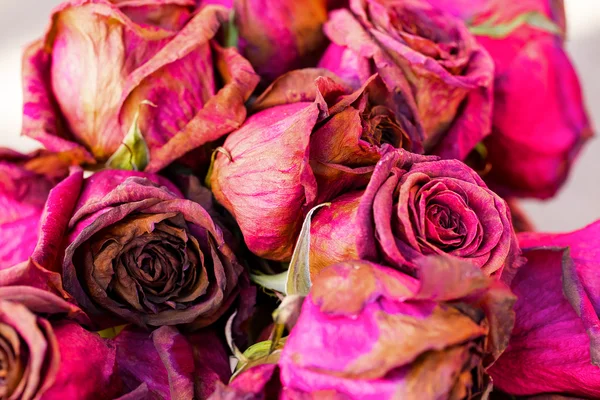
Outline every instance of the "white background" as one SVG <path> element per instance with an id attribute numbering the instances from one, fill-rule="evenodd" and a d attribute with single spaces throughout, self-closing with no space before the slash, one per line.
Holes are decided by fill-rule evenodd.
<path id="1" fill-rule="evenodd" d="M 22 98 L 20 77 L 21 51 L 24 46 L 42 35 L 47 25 L 51 9 L 58 4 L 61 0 L 0 0 L 0 146 L 9 146 L 24 151 L 39 147 L 34 141 L 20 136 Z M 600 140 L 592 139 L 584 149 L 572 172 L 571 177 L 558 196 L 551 200 L 543 202 L 528 200 L 523 205 L 539 230 L 552 231 L 565 231 L 579 228 L 600 218 Z M 588 110 L 596 127 L 600 126 L 600 0 L 565 0 L 569 30 L 567 47 L 580 77 L 586 97 Z"/>

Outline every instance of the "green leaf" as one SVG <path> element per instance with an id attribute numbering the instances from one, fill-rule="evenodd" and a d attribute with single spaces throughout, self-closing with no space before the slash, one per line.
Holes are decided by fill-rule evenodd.
<path id="1" fill-rule="evenodd" d="M 325 203 L 313 207 L 308 213 L 302 226 L 301 231 L 294 250 L 287 273 L 286 290 L 285 295 L 308 295 L 311 286 L 310 273 L 310 262 L 309 258 L 310 242 L 310 229 L 312 214 L 318 209 L 324 206 L 328 206 L 332 203 Z"/>
<path id="2" fill-rule="evenodd" d="M 116 337 L 127 325 L 128 324 L 124 324 L 124 325 L 117 326 L 105 329 L 97 332 L 102 338 L 108 339 L 112 339 Z"/>
<path id="3" fill-rule="evenodd" d="M 231 378 L 232 380 L 244 371 L 252 367 L 265 364 L 275 364 L 279 362 L 280 355 L 287 338 L 283 338 L 273 347 L 271 340 L 259 342 L 249 347 L 244 353 L 245 362 L 240 361 L 237 365 Z"/>
<path id="4" fill-rule="evenodd" d="M 230 14 L 230 19 L 225 25 L 224 29 L 225 39 L 225 47 L 233 47 L 237 48 L 239 40 L 239 32 L 235 23 L 235 12 L 232 10 Z"/>
<path id="5" fill-rule="evenodd" d="M 480 36 L 487 36 L 492 38 L 501 39 L 506 37 L 523 25 L 528 25 L 553 34 L 562 35 L 563 33 L 560 27 L 543 14 L 535 11 L 520 14 L 510 21 L 503 23 L 496 23 L 498 17 L 495 15 L 486 21 L 479 25 L 470 26 L 469 29 L 472 34 Z"/>
<path id="6" fill-rule="evenodd" d="M 145 140 L 139 128 L 139 123 L 140 109 L 142 105 L 149 105 L 156 108 L 156 105 L 146 100 L 140 103 L 140 106 L 134 116 L 132 124 L 121 145 L 109 159 L 106 164 L 110 168 L 117 169 L 143 171 L 150 161 L 150 153 Z"/>
<path id="7" fill-rule="evenodd" d="M 283 272 L 275 275 L 270 275 L 259 273 L 250 274 L 251 281 L 262 287 L 281 293 L 285 294 L 286 290 L 286 284 L 288 277 L 288 270 Z"/>

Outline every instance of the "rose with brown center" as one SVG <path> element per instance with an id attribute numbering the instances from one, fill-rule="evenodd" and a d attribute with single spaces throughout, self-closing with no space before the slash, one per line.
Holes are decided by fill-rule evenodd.
<path id="1" fill-rule="evenodd" d="M 435 160 L 415 163 L 410 154 L 399 150 L 385 154 L 377 166 L 366 189 L 347 193 L 333 200 L 331 206 L 318 211 L 313 218 L 311 229 L 311 275 L 315 276 L 322 269 L 335 262 L 351 259 L 363 259 L 381 262 L 413 274 L 418 272 L 418 268 L 412 261 L 424 254 L 448 254 L 470 262 L 481 268 L 486 274 L 498 277 L 507 271 L 506 279 L 510 279 L 520 261 L 517 241 L 506 202 L 489 189 L 477 174 L 462 162 L 455 160 Z"/>
<path id="2" fill-rule="evenodd" d="M 229 135 L 223 146 L 224 152 L 217 153 L 210 181 L 214 196 L 237 220 L 249 249 L 258 255 L 275 260 L 288 260 L 305 214 L 314 205 L 330 200 L 341 193 L 366 186 L 375 166 L 383 154 L 393 147 L 404 148 L 416 152 L 422 152 L 422 130 L 406 107 L 403 95 L 389 90 L 378 75 L 373 75 L 357 90 L 353 91 L 327 70 L 306 69 L 291 72 L 279 78 L 257 99 L 252 108 L 256 113 L 249 118 L 240 129 Z"/>
<path id="3" fill-rule="evenodd" d="M 59 274 L 48 271 L 32 261 L 28 261 L 0 271 L 0 400 L 71 399 L 93 400 L 112 399 L 121 394 L 122 385 L 117 373 L 115 346 L 95 333 L 87 331 L 80 324 L 89 324 L 89 319 L 79 308 L 63 298 L 71 299 L 63 292 Z"/>
<path id="4" fill-rule="evenodd" d="M 100 328 L 128 321 L 143 326 L 152 326 L 186 324 L 196 327 L 209 325 L 221 316 L 236 298 L 238 291 L 237 283 L 242 269 L 223 237 L 223 233 L 200 204 L 184 196 L 171 182 L 157 175 L 107 170 L 95 174 L 83 181 L 78 173 L 73 175 L 56 187 L 50 195 L 46 208 L 46 218 L 42 221 L 41 238 L 33 257 L 62 271 L 65 288 L 93 318 Z M 54 243 L 58 233 L 66 237 L 65 242 L 58 245 Z M 53 260 L 55 245 L 64 256 Z"/>
<path id="5" fill-rule="evenodd" d="M 422 125 L 424 133 L 424 147 L 426 151 L 447 158 L 464 159 L 477 143 L 491 132 L 492 91 L 494 66 L 491 58 L 470 33 L 463 22 L 451 15 L 431 7 L 426 0 L 407 0 L 393 1 L 371 0 L 351 0 L 347 8 L 332 11 L 324 27 L 325 33 L 332 42 L 323 56 L 319 66 L 333 71 L 354 87 L 359 87 L 374 73 L 378 73 L 390 89 L 404 94 L 407 108 L 416 116 L 417 123 Z"/>

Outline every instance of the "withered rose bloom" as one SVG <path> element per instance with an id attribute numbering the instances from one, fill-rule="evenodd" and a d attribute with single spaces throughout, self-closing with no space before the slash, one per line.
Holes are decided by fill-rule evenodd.
<path id="1" fill-rule="evenodd" d="M 220 6 L 208 6 L 195 13 L 195 0 L 138 1 L 70 0 L 59 6 L 53 13 L 51 23 L 44 37 L 26 49 L 23 61 L 24 110 L 23 133 L 39 141 L 49 150 L 67 152 L 77 162 L 91 164 L 105 162 L 120 148 L 129 129 L 136 123 L 149 150 L 148 171 L 157 171 L 194 148 L 215 140 L 239 126 L 246 116 L 245 102 L 259 81 L 250 64 L 233 49 L 223 49 L 212 39 L 229 16 L 228 11 Z"/>
<path id="2" fill-rule="evenodd" d="M 351 0 L 349 8 L 332 11 L 324 29 L 332 43 L 318 66 L 330 69 L 356 87 L 366 80 L 371 74 L 378 72 L 390 90 L 402 92 L 408 100 L 407 104 L 422 125 L 425 135 L 424 147 L 426 151 L 447 158 L 463 159 L 491 130 L 493 63 L 486 51 L 480 46 L 461 20 L 430 6 L 426 0 L 381 1 L 377 0 Z"/>
<path id="3" fill-rule="evenodd" d="M 240 129 L 229 135 L 223 146 L 223 151 L 217 154 L 210 182 L 215 198 L 232 213 L 239 225 L 250 250 L 263 257 L 275 260 L 289 259 L 305 213 L 313 206 L 348 190 L 365 186 L 376 163 L 387 150 L 394 147 L 405 148 L 418 152 L 422 150 L 422 133 L 405 110 L 401 94 L 391 93 L 377 75 L 370 77 L 360 89 L 352 91 L 339 82 L 339 78 L 323 70 L 309 69 L 294 71 L 280 78 L 255 102 L 254 109 L 259 111 L 250 117 Z"/>
<path id="4" fill-rule="evenodd" d="M 519 243 L 528 262 L 519 269 L 510 287 L 518 298 L 515 307 L 516 316 L 515 327 L 506 351 L 490 370 L 495 386 L 512 395 L 525 396 L 549 393 L 558 393 L 579 398 L 600 398 L 600 332 L 598 328 L 600 324 L 600 220 L 578 231 L 560 234 L 524 233 L 519 235 Z"/>
<path id="5" fill-rule="evenodd" d="M 112 170 L 103 170 L 84 180 L 81 173 L 75 173 L 58 185 L 50 194 L 41 227 L 40 240 L 33 256 L 34 260 L 50 269 L 61 271 L 65 288 L 100 327 L 115 325 L 124 321 L 144 326 L 187 324 L 193 327 L 201 327 L 212 323 L 224 313 L 234 300 L 238 292 L 238 279 L 243 270 L 223 237 L 223 233 L 200 204 L 184 197 L 174 185 L 162 177 L 153 174 Z"/>
<path id="6" fill-rule="evenodd" d="M 162 326 L 151 333 L 131 326 L 124 329 L 114 340 L 117 347 L 117 362 L 120 376 L 128 390 L 134 390 L 146 385 L 148 394 L 141 398 L 205 400 L 213 393 L 218 382 L 223 383 L 227 382 L 231 375 L 229 356 L 222 340 L 214 332 L 206 330 L 184 335 L 174 327 Z"/>
<path id="7" fill-rule="evenodd" d="M 395 270 L 364 261 L 349 261 L 326 268 L 315 281 L 297 322 L 286 341 L 278 365 L 268 364 L 253 367 L 234 379 L 229 388 L 219 387 L 212 399 L 246 398 L 251 399 L 380 399 L 470 399 L 489 392 L 490 386 L 486 370 L 505 349 L 514 321 L 512 310 L 515 298 L 502 283 L 493 281 L 471 264 L 446 257 L 434 256 L 422 259 L 420 281 Z"/>
<path id="8" fill-rule="evenodd" d="M 25 262 L 0 272 L 0 398 L 11 400 L 56 399 L 69 399 L 98 400 L 112 398 L 121 393 L 121 384 L 117 374 L 115 346 L 95 333 L 86 331 L 79 323 L 90 323 L 86 315 L 77 307 L 61 298 L 60 277 L 31 262 Z"/>
<path id="9" fill-rule="evenodd" d="M 385 155 L 378 164 L 366 189 L 347 193 L 333 200 L 331 206 L 319 209 L 312 219 L 311 232 L 311 276 L 316 276 L 320 270 L 336 262 L 351 259 L 366 259 L 386 264 L 413 274 L 419 269 L 411 262 L 423 254 L 447 254 L 470 262 L 481 268 L 485 274 L 500 277 L 504 269 L 509 280 L 520 261 L 519 250 L 508 207 L 505 201 L 491 191 L 474 171 L 458 160 L 439 160 L 414 163 L 410 154 L 397 150 Z"/>
<path id="10" fill-rule="evenodd" d="M 68 163 L 63 155 L 50 153 L 43 151 L 36 151 L 29 154 L 22 154 L 6 148 L 0 148 L 0 270 L 9 267 L 26 260 L 30 257 L 37 242 L 37 237 L 42 211 L 50 190 L 56 184 L 68 174 Z"/>
<path id="11" fill-rule="evenodd" d="M 241 53 L 249 60 L 264 80 L 269 83 L 284 73 L 298 68 L 315 66 L 327 43 L 322 27 L 327 19 L 327 0 L 280 0 L 276 1 L 254 0 L 233 0 L 236 26 L 239 30 L 239 45 Z"/>
<path id="12" fill-rule="evenodd" d="M 494 60 L 495 70 L 493 132 L 484 142 L 487 148 L 486 162 L 492 166 L 485 178 L 493 189 L 503 195 L 545 198 L 553 196 L 560 188 L 567 178 L 572 165 L 586 141 L 593 136 L 593 128 L 587 113 L 578 77 L 563 44 L 566 36 L 564 4 L 562 0 L 524 0 L 512 2 L 497 0 L 459 1 L 428 0 L 432 5 L 442 8 L 467 21 L 473 26 L 478 42 L 484 46 Z M 494 34 L 493 28 L 499 26 L 509 27 L 516 20 L 536 13 L 538 20 L 542 21 L 544 28 L 527 23 L 517 25 L 503 35 Z"/>

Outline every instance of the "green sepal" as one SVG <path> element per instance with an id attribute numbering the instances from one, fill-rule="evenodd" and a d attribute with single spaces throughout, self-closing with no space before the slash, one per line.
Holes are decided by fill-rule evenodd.
<path id="1" fill-rule="evenodd" d="M 106 163 L 107 168 L 126 170 L 144 171 L 150 160 L 150 152 L 146 142 L 139 128 L 139 123 L 140 109 L 142 105 L 149 105 L 156 108 L 156 105 L 146 100 L 141 102 L 139 107 L 134 116 L 132 124 L 122 143 L 119 147 Z"/>

